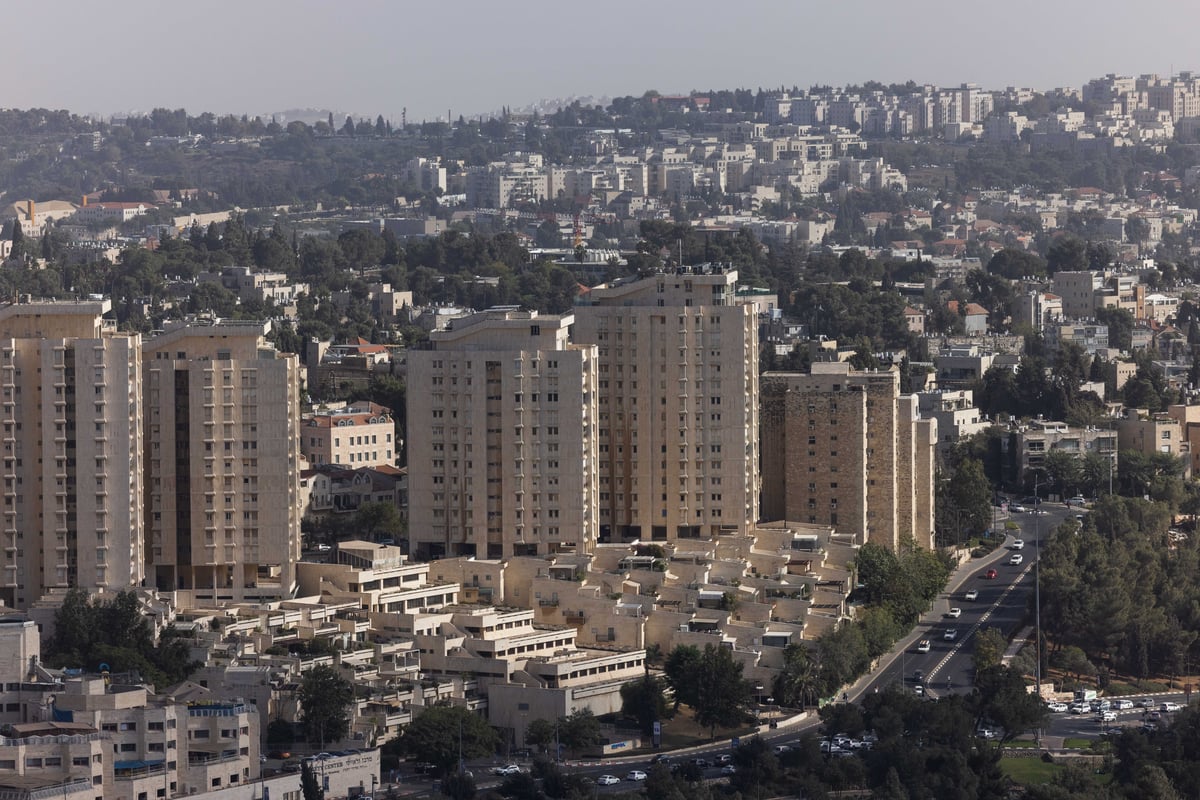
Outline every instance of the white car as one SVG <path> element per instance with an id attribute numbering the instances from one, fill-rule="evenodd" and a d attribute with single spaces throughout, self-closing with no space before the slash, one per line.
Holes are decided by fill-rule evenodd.
<path id="1" fill-rule="evenodd" d="M 1025 545 L 1024 541 L 1021 539 L 1015 539 L 1011 544 L 1011 549 L 1016 550 L 1022 550 Z"/>
<path id="2" fill-rule="evenodd" d="M 917 651 L 920 653 L 927 653 L 931 651 L 931 644 L 930 640 L 921 640 L 917 646 Z"/>
<path id="3" fill-rule="evenodd" d="M 1069 712 L 1074 715 L 1081 715 L 1087 713 L 1091 710 L 1089 704 L 1085 702 L 1074 702 L 1069 707 Z"/>
<path id="4" fill-rule="evenodd" d="M 1010 513 L 1023 513 L 1028 510 L 1025 506 L 1019 503 L 1009 503 L 1008 509 Z"/>
<path id="5" fill-rule="evenodd" d="M 507 776 L 519 774 L 522 772 L 521 768 L 516 764 L 507 764 L 509 765 L 499 766 L 492 769 L 493 774 L 500 776 Z"/>
<path id="6" fill-rule="evenodd" d="M 971 589 L 964 594 L 964 599 L 968 601 L 975 601 L 978 599 L 979 593 L 977 589 Z"/>
<path id="7" fill-rule="evenodd" d="M 1112 722 L 1116 722 L 1117 718 L 1116 712 L 1109 710 L 1100 713 L 1100 717 L 1102 722 L 1108 723 Z"/>
<path id="8" fill-rule="evenodd" d="M 631 770 L 625 777 L 625 781 L 639 782 L 647 780 L 647 775 L 644 771 L 638 770 Z"/>
<path id="9" fill-rule="evenodd" d="M 1134 708 L 1134 704 L 1132 700 L 1124 699 L 1119 699 L 1111 701 L 1111 708 L 1114 710 L 1128 710 Z"/>
<path id="10" fill-rule="evenodd" d="M 943 639 L 947 641 L 956 641 L 958 634 L 958 630 L 950 628 L 945 631 L 943 635 Z"/>
<path id="11" fill-rule="evenodd" d="M 1063 713 L 1068 711 L 1068 705 L 1061 702 L 1052 702 L 1047 705 L 1048 711 L 1056 713 Z"/>
<path id="12" fill-rule="evenodd" d="M 1163 702 L 1160 706 L 1159 710 L 1164 713 L 1172 713 L 1180 711 L 1182 707 L 1179 703 L 1173 702 Z"/>
<path id="13" fill-rule="evenodd" d="M 961 617 L 962 612 L 961 608 L 955 607 L 951 607 L 947 613 L 947 616 L 953 618 L 957 618 Z"/>
<path id="14" fill-rule="evenodd" d="M 615 776 L 606 774 L 601 776 L 597 780 L 597 784 L 603 786 L 617 785 L 621 781 Z"/>
<path id="15" fill-rule="evenodd" d="M 1008 563 L 1011 565 L 1019 565 L 1023 563 L 1023 554 L 1017 553 L 1011 556 Z"/>

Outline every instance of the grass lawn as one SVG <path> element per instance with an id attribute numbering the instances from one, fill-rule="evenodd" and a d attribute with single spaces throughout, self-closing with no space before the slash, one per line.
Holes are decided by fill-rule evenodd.
<path id="1" fill-rule="evenodd" d="M 1039 758 L 1017 757 L 1012 758 L 1006 757 L 1001 759 L 1000 764 L 1001 769 L 1016 783 L 1026 786 L 1046 783 L 1066 767 L 1061 764 L 1044 762 Z"/>
<path id="2" fill-rule="evenodd" d="M 1094 742 L 1094 740 L 1083 738 L 1066 738 L 1064 741 L 1064 747 L 1068 749 L 1075 749 L 1086 750 L 1091 749 Z"/>

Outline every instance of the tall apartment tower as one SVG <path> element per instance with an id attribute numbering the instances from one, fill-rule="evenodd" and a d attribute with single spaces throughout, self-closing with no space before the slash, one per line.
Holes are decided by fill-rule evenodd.
<path id="1" fill-rule="evenodd" d="M 763 508 L 764 517 L 828 525 L 855 536 L 859 542 L 873 541 L 894 549 L 911 536 L 923 548 L 932 545 L 934 460 L 937 440 L 936 420 L 920 420 L 914 398 L 900 395 L 898 371 L 856 371 L 843 363 L 813 363 L 811 373 L 768 373 L 762 376 Z"/>
<path id="2" fill-rule="evenodd" d="M 717 265 L 701 265 L 595 287 L 582 296 L 576 310 L 575 340 L 598 346 L 598 366 L 600 541 L 711 538 L 723 532 L 744 532 L 758 520 L 759 462 L 758 329 L 753 307 L 735 303 L 737 272 Z"/>
<path id="3" fill-rule="evenodd" d="M 222 322 L 209 325 L 179 325 L 146 342 L 144 350 L 147 545 L 149 574 L 160 590 L 177 591 L 193 603 L 253 602 L 292 597 L 296 584 L 294 566 L 300 555 L 300 367 L 296 355 L 279 353 L 265 341 L 268 323 Z"/>
<path id="4" fill-rule="evenodd" d="M 101 317 L 112 307 L 105 301 L 10 304 L 0 308 L 0 469 L 3 480 L 3 520 L 0 533 L 0 597 L 8 607 L 27 608 L 52 589 L 79 587 L 92 591 L 116 591 L 140 584 L 144 571 L 142 469 L 141 336 L 121 333 Z"/>
<path id="5" fill-rule="evenodd" d="M 408 402 L 410 548 L 422 557 L 473 556 L 492 559 L 540 555 L 567 550 L 590 551 L 597 537 L 597 491 L 596 348 L 569 343 L 573 316 L 546 316 L 504 307 L 455 320 L 449 329 L 431 334 L 427 349 L 409 351 L 408 369 L 410 392 Z"/>

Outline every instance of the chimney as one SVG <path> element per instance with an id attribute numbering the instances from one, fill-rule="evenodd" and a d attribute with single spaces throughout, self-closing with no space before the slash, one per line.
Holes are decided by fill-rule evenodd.
<path id="1" fill-rule="evenodd" d="M 82 195 L 82 207 L 86 208 L 88 205 L 88 198 L 87 194 L 83 194 L 85 195 Z"/>

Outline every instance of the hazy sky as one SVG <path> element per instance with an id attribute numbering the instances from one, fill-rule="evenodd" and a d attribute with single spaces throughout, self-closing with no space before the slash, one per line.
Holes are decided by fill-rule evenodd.
<path id="1" fill-rule="evenodd" d="M 309 106 L 397 119 L 405 107 L 410 121 L 524 106 L 541 98 L 637 94 L 651 88 L 667 93 L 716 88 L 833 85 L 870 80 L 947 84 L 974 82 L 986 88 L 1075 86 L 1109 72 L 1132 74 L 1200 69 L 1195 33 L 1200 29 L 1200 4 L 1192 0 L 1009 0 L 1002 2 L 911 0 L 691 0 L 687 2 L 648 0 L 510 0 L 506 2 L 377 0 L 213 0 L 203 3 L 133 0 L 115 4 L 81 0 L 5 3 L 3 55 L 9 66 L 0 94 L 0 106 L 66 108 L 80 113 L 146 110 L 160 106 L 210 112 L 261 113 Z"/>

